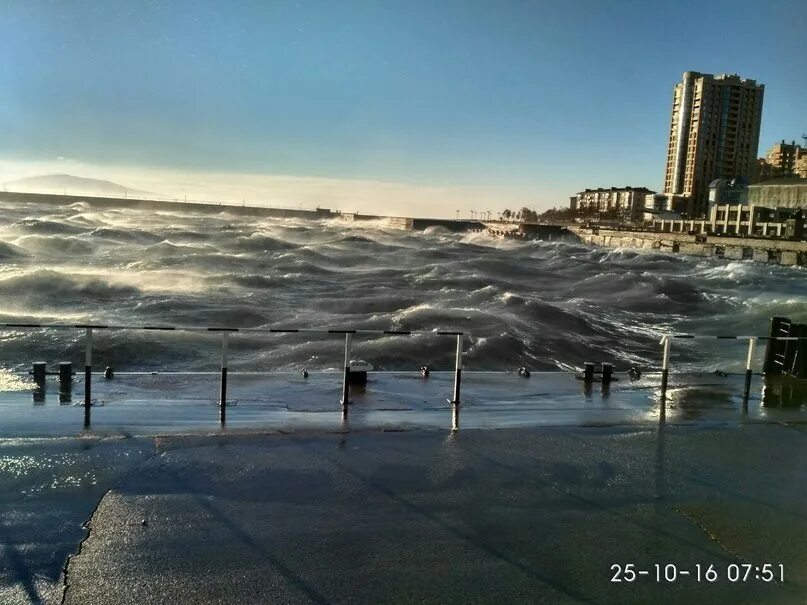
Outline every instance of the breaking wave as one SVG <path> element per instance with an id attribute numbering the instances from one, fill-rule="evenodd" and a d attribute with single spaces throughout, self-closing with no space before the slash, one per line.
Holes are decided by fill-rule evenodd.
<path id="1" fill-rule="evenodd" d="M 807 322 L 807 276 L 804 269 L 622 249 L 593 248 L 572 240 L 538 241 L 502 240 L 483 233 L 456 234 L 437 227 L 418 233 L 389 229 L 381 222 L 352 224 L 339 220 L 306 221 L 244 217 L 225 212 L 207 216 L 192 212 L 149 212 L 127 209 L 95 210 L 83 203 L 62 207 L 5 204 L 0 231 L 0 319 L 5 322 L 52 321 L 255 327 L 342 327 L 409 330 L 465 330 L 473 333 L 465 348 L 468 369 L 502 370 L 527 365 L 535 370 L 580 367 L 584 361 L 612 361 L 619 369 L 629 365 L 658 366 L 658 334 L 665 331 L 713 334 L 765 334 L 770 316 L 784 315 Z M 215 335 L 132 332 L 107 332 L 96 336 L 96 362 L 126 369 L 213 369 L 218 361 Z M 337 336 L 242 334 L 233 337 L 231 347 L 233 368 L 260 370 L 339 367 L 342 345 Z M 412 369 L 428 363 L 439 369 L 452 367 L 453 343 L 445 337 L 422 335 L 356 339 L 356 354 L 383 369 Z M 7 331 L 0 334 L 5 363 L 18 370 L 34 359 L 81 361 L 81 332 Z M 738 368 L 744 356 L 736 344 L 675 342 L 676 363 L 697 369 Z"/>

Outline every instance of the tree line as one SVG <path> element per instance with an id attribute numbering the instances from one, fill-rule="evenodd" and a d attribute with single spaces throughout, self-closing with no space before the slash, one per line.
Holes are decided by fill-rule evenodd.
<path id="1" fill-rule="evenodd" d="M 596 208 L 584 207 L 573 210 L 567 207 L 553 207 L 540 213 L 525 206 L 518 210 L 505 209 L 500 214 L 500 219 L 505 221 L 526 222 L 572 222 L 578 219 L 590 219 L 594 218 L 607 219 L 617 219 L 621 218 L 620 212 L 615 209 L 607 211 L 600 211 Z"/>

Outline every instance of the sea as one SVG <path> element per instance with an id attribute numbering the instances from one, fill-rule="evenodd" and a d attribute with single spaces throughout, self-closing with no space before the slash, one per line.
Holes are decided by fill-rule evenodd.
<path id="1" fill-rule="evenodd" d="M 471 371 L 511 371 L 524 366 L 534 371 L 577 370 L 587 361 L 612 362 L 618 371 L 633 367 L 651 369 L 660 366 L 660 335 L 671 332 L 704 335 L 766 335 L 772 315 L 807 322 L 807 270 L 760 263 L 699 258 L 648 250 L 597 248 L 571 238 L 548 240 L 505 239 L 482 233 L 453 233 L 437 227 L 418 232 L 392 229 L 382 221 L 351 223 L 338 219 L 313 221 L 199 212 L 190 204 L 159 212 L 125 208 L 100 210 L 82 202 L 56 206 L 1 201 L 0 206 L 0 322 L 69 323 L 108 323 L 134 325 L 464 331 L 464 366 Z M 218 368 L 220 335 L 188 332 L 98 331 L 94 339 L 94 364 L 129 371 L 203 371 Z M 247 371 L 334 370 L 342 365 L 343 340 L 340 335 L 242 333 L 230 337 L 230 368 Z M 425 364 L 435 369 L 452 369 L 456 344 L 451 338 L 433 333 L 408 336 L 356 336 L 353 354 L 380 370 L 415 371 Z M 83 330 L 0 329 L 0 368 L 17 371 L 29 369 L 33 361 L 70 361 L 83 366 Z M 672 361 L 680 371 L 734 371 L 744 369 L 746 342 L 726 340 L 678 341 L 673 342 Z"/>

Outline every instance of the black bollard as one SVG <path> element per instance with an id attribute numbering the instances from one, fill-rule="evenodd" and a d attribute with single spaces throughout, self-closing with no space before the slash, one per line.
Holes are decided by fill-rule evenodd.
<path id="1" fill-rule="evenodd" d="M 33 362 L 33 370 L 32 372 L 34 381 L 39 389 L 43 390 L 45 389 L 46 373 L 46 362 Z"/>
<path id="2" fill-rule="evenodd" d="M 72 395 L 72 384 L 73 380 L 72 367 L 72 362 L 60 362 L 59 365 L 60 402 L 69 402 Z"/>
<path id="3" fill-rule="evenodd" d="M 33 392 L 33 398 L 35 403 L 42 403 L 45 401 L 46 381 L 46 362 L 34 362 L 32 374 L 36 386 Z"/>
<path id="4" fill-rule="evenodd" d="M 584 382 L 589 383 L 593 382 L 594 378 L 594 362 L 585 362 L 584 367 Z"/>
<path id="5" fill-rule="evenodd" d="M 603 385 L 609 385 L 612 379 L 613 365 L 610 363 L 602 363 L 602 381 Z"/>

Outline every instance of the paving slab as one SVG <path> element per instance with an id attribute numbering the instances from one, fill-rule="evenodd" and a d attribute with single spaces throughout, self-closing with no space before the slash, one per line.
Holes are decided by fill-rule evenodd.
<path id="1" fill-rule="evenodd" d="M 226 436 L 163 440 L 159 456 L 151 457 L 105 495 L 88 525 L 90 534 L 68 566 L 66 603 L 259 603 L 501 602 L 666 603 L 798 603 L 807 599 L 807 558 L 801 537 L 807 535 L 807 483 L 803 470 L 804 432 L 771 424 L 711 427 L 671 426 L 652 429 L 566 427 L 447 432 L 355 433 L 332 435 Z M 786 582 L 728 581 L 728 565 L 784 565 Z M 679 575 L 675 582 L 654 579 L 656 564 L 694 573 L 697 565 L 718 570 L 719 579 L 713 583 Z M 652 573 L 633 582 L 613 583 L 613 564 L 630 564 Z"/>

